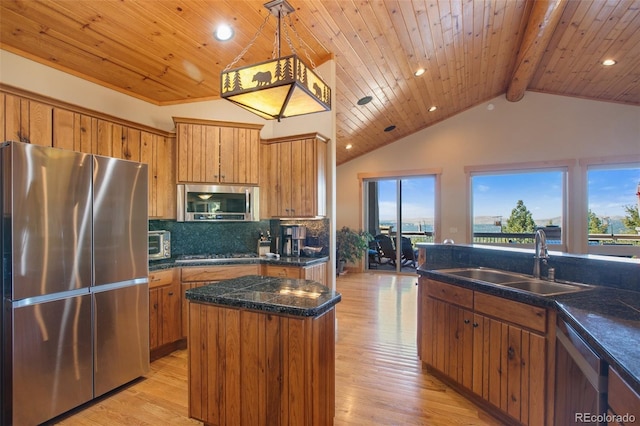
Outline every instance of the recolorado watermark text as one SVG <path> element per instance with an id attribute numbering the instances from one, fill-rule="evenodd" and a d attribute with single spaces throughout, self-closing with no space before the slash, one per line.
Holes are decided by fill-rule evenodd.
<path id="1" fill-rule="evenodd" d="M 604 414 L 582 413 L 575 413 L 575 417 L 574 419 L 577 424 L 578 422 L 585 423 L 622 423 L 626 424 L 635 423 L 636 419 L 634 415 L 629 413 L 620 415 L 616 414 Z"/>

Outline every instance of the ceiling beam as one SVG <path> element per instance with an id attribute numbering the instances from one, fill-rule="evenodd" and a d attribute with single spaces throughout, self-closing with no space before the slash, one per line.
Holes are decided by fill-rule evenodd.
<path id="1" fill-rule="evenodd" d="M 545 51 L 559 22 L 568 0 L 534 0 L 532 10 L 518 54 L 514 72 L 506 94 L 507 101 L 516 102 L 522 99 L 527 88 L 533 77 Z"/>

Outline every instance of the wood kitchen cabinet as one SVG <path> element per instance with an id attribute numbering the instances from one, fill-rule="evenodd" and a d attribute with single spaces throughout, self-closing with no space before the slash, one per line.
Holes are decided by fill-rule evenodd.
<path id="1" fill-rule="evenodd" d="M 547 338 L 550 313 L 545 309 L 425 278 L 419 277 L 419 356 L 424 363 L 449 379 L 475 399 L 499 410 L 498 414 L 505 415 L 523 424 L 534 425 L 551 424 L 553 401 L 548 399 L 553 388 L 548 373 L 547 355 L 549 348 Z"/>
<path id="2" fill-rule="evenodd" d="M 190 289 L 218 282 L 222 280 L 240 277 L 247 275 L 256 275 L 260 273 L 260 264 L 245 264 L 243 265 L 219 265 L 203 266 L 185 267 L 181 268 L 181 286 L 180 295 L 182 316 L 181 337 L 186 339 L 188 330 L 188 302 L 185 296 L 185 292 Z"/>
<path id="3" fill-rule="evenodd" d="M 52 110 L 52 106 L 44 103 L 7 93 L 0 93 L 0 118 L 1 124 L 0 135 L 3 141 L 8 140 L 26 142 L 44 146 L 52 147 L 52 129 L 53 123 Z"/>
<path id="4" fill-rule="evenodd" d="M 613 367 L 609 367 L 608 384 L 608 398 L 609 414 L 614 416 L 612 424 L 619 425 L 628 425 L 635 424 L 640 418 L 640 395 L 630 387 Z"/>
<path id="5" fill-rule="evenodd" d="M 146 163 L 149 167 L 149 216 L 153 218 L 166 219 L 176 219 L 175 148 L 175 137 L 171 134 L 141 125 L 80 108 L 14 88 L 8 88 L 0 84 L 0 135 L 3 140 L 14 140 L 58 148 Z"/>
<path id="6" fill-rule="evenodd" d="M 267 276 L 301 279 L 312 280 L 327 286 L 326 279 L 326 262 L 323 263 L 306 266 L 287 266 L 281 265 L 263 264 L 261 270 L 261 274 Z"/>
<path id="7" fill-rule="evenodd" d="M 177 181 L 183 183 L 236 184 L 246 184 L 257 185 L 259 176 L 260 150 L 260 132 L 262 125 L 223 122 L 173 117 L 176 125 L 177 149 Z"/>
<path id="8" fill-rule="evenodd" d="M 260 173 L 261 199 L 261 217 L 314 217 L 326 215 L 326 175 L 327 139 L 318 133 L 283 138 L 263 140 L 261 146 L 262 167 Z"/>
<path id="9" fill-rule="evenodd" d="M 174 349 L 172 345 L 181 339 L 181 316 L 180 293 L 180 283 L 177 279 L 177 269 L 174 268 L 165 270 L 154 272 L 149 275 L 149 314 L 150 318 L 149 323 L 150 326 L 149 331 L 151 358 L 154 359 Z"/>
<path id="10" fill-rule="evenodd" d="M 141 136 L 141 161 L 148 164 L 148 177 L 149 181 L 148 188 L 149 195 L 148 214 L 150 218 L 167 219 L 176 219 L 176 186 L 174 161 L 175 155 L 175 139 L 145 132 Z"/>

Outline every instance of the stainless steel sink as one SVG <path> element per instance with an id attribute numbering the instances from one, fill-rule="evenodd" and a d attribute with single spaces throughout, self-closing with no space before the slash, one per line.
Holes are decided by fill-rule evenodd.
<path id="1" fill-rule="evenodd" d="M 547 281 L 526 276 L 526 275 L 491 269 L 481 268 L 459 268 L 453 269 L 438 270 L 439 273 L 460 277 L 517 290 L 545 296 L 563 294 L 584 291 L 594 287 L 584 284 Z"/>
<path id="2" fill-rule="evenodd" d="M 448 274 L 495 284 L 502 284 L 512 282 L 520 281 L 527 278 L 527 277 L 523 275 L 489 269 L 477 268 L 467 268 L 463 269 L 441 270 L 439 272 L 447 273 Z"/>
<path id="3" fill-rule="evenodd" d="M 508 283 L 504 285 L 511 288 L 530 292 L 541 295 L 553 295 L 569 293 L 583 291 L 591 288 L 590 286 L 573 284 L 562 283 L 540 280 L 534 279 L 530 279 L 525 281 Z"/>

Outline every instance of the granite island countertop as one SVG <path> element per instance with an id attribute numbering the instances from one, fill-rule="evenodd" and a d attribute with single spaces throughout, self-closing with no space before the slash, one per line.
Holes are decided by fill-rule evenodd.
<path id="1" fill-rule="evenodd" d="M 186 298 L 191 302 L 215 304 L 279 314 L 307 317 L 317 317 L 332 308 L 342 299 L 340 294 L 317 282 L 309 280 L 251 275 L 221 281 L 186 291 Z"/>
<path id="2" fill-rule="evenodd" d="M 464 278 L 445 275 L 436 269 L 426 269 L 419 266 L 418 273 L 423 276 L 478 291 L 533 305 L 557 310 L 559 318 L 568 322 L 602 359 L 616 370 L 620 375 L 636 392 L 640 394 L 640 292 L 597 286 L 585 291 L 552 296 L 542 296 L 497 285 L 487 284 Z"/>

